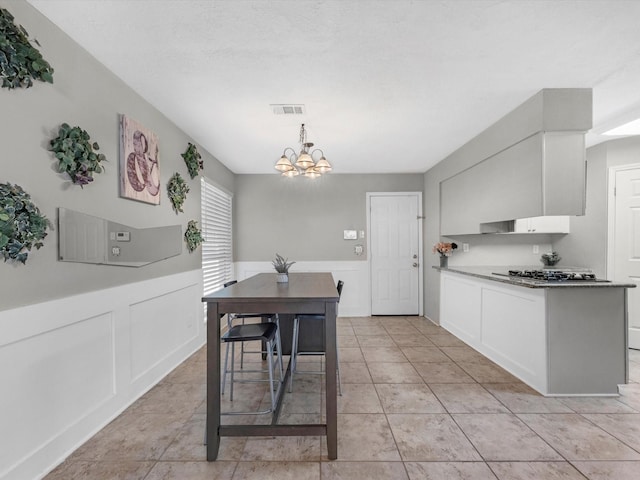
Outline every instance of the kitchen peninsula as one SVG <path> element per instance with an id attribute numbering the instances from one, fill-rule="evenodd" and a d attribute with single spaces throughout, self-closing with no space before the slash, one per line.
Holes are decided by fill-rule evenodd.
<path id="1" fill-rule="evenodd" d="M 549 396 L 618 395 L 618 384 L 627 383 L 628 374 L 627 327 L 627 289 L 636 285 L 598 280 L 578 281 L 540 281 L 503 275 L 507 267 L 434 267 L 441 272 L 440 289 L 440 325 L 542 394 Z"/>

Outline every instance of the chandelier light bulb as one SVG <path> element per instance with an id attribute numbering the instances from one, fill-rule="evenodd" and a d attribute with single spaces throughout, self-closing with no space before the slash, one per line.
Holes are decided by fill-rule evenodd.
<path id="1" fill-rule="evenodd" d="M 278 161 L 275 166 L 276 169 L 282 172 L 285 172 L 290 170 L 294 168 L 290 160 L 283 154 Z"/>
<path id="2" fill-rule="evenodd" d="M 324 156 L 322 156 L 318 162 L 317 162 L 315 167 L 318 172 L 322 173 L 326 173 L 331 171 L 332 170 L 332 166 L 330 164 Z"/>
<path id="3" fill-rule="evenodd" d="M 315 164 L 312 158 L 309 154 L 305 152 L 301 152 L 296 163 L 296 165 L 302 168 L 303 169 L 307 169 Z"/>

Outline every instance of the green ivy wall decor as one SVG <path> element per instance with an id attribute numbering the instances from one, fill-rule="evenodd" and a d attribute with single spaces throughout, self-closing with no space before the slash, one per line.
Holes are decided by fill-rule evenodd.
<path id="1" fill-rule="evenodd" d="M 190 220 L 184 235 L 185 242 L 186 242 L 189 253 L 192 253 L 204 240 L 200 231 L 197 226 L 197 222 L 194 220 Z"/>
<path id="2" fill-rule="evenodd" d="M 47 236 L 47 228 L 53 228 L 51 223 L 45 216 L 41 214 L 37 206 L 32 203 L 30 195 L 19 186 L 8 183 L 0 185 L 0 253 L 3 257 L 5 262 L 9 260 L 15 261 L 25 264 L 29 253 L 34 246 L 37 250 L 43 246 L 42 240 Z"/>
<path id="3" fill-rule="evenodd" d="M 179 173 L 174 173 L 174 174 L 169 181 L 167 187 L 168 191 L 168 195 L 171 202 L 174 210 L 176 214 L 179 212 L 183 212 L 182 206 L 186 198 L 186 194 L 191 190 Z"/>
<path id="4" fill-rule="evenodd" d="M 19 87 L 28 88 L 33 85 L 33 79 L 53 83 L 53 69 L 50 65 L 42 56 L 38 49 L 32 46 L 28 39 L 29 35 L 22 25 L 15 26 L 14 18 L 6 9 L 0 8 L 0 76 L 2 80 L 2 87 L 10 89 Z M 33 41 L 40 46 L 37 40 Z"/>
<path id="5" fill-rule="evenodd" d="M 187 166 L 189 174 L 191 179 L 195 178 L 204 167 L 202 159 L 200 154 L 197 150 L 197 148 L 194 144 L 188 143 L 188 147 L 185 153 L 181 154 Z"/>
<path id="6" fill-rule="evenodd" d="M 72 183 L 83 186 L 93 181 L 93 173 L 103 173 L 103 168 L 99 163 L 106 160 L 105 155 L 94 153 L 99 149 L 99 145 L 95 142 L 91 143 L 89 134 L 78 126 L 70 127 L 67 123 L 63 123 L 60 127 L 58 137 L 50 141 L 51 149 L 59 163 L 58 166 L 58 171 L 62 173 L 65 172 L 70 176 Z"/>

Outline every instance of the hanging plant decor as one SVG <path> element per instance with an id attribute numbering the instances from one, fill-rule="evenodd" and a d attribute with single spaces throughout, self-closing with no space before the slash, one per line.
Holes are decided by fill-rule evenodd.
<path id="1" fill-rule="evenodd" d="M 90 138 L 89 134 L 78 126 L 70 127 L 67 123 L 63 123 L 60 127 L 58 137 L 50 141 L 51 149 L 59 163 L 57 171 L 69 173 L 72 183 L 83 186 L 93 181 L 93 173 L 103 173 L 103 167 L 99 164 L 106 159 L 105 155 L 95 153 L 99 148 L 98 142 L 90 143 Z"/>
<path id="2" fill-rule="evenodd" d="M 197 148 L 193 143 L 188 143 L 188 147 L 185 153 L 181 154 L 187 166 L 189 174 L 191 179 L 195 178 L 204 167 L 202 159 L 200 154 L 197 150 Z"/>
<path id="3" fill-rule="evenodd" d="M 3 257 L 5 262 L 8 260 L 17 261 L 25 264 L 29 252 L 34 247 L 38 249 L 43 246 L 42 240 L 47 236 L 47 228 L 53 228 L 51 223 L 32 202 L 29 194 L 24 191 L 20 186 L 8 183 L 0 185 L 0 253 Z"/>
<path id="4" fill-rule="evenodd" d="M 191 190 L 179 173 L 174 173 L 167 185 L 168 195 L 172 204 L 173 208 L 176 213 L 183 212 L 182 206 L 186 198 L 186 194 Z"/>
<path id="5" fill-rule="evenodd" d="M 14 18 L 6 9 L 0 8 L 0 76 L 2 80 L 2 87 L 10 89 L 21 87 L 28 88 L 33 85 L 33 79 L 53 83 L 53 69 L 48 62 L 44 60 L 39 50 L 32 46 L 28 39 L 29 35 L 22 25 L 16 26 L 14 22 Z M 39 42 L 33 41 L 39 46 Z"/>
<path id="6" fill-rule="evenodd" d="M 190 220 L 184 235 L 185 242 L 186 242 L 189 253 L 192 253 L 204 240 L 200 231 L 197 226 L 197 222 L 194 220 Z"/>

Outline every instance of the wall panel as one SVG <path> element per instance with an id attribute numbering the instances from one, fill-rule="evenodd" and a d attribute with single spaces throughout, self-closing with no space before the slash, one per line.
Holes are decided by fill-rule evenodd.
<path id="1" fill-rule="evenodd" d="M 206 342 L 202 302 L 201 270 L 187 272 L 88 293 L 0 312 L 0 383 L 3 393 L 0 398 L 0 480 L 39 478 L 54 467 L 191 354 Z"/>

